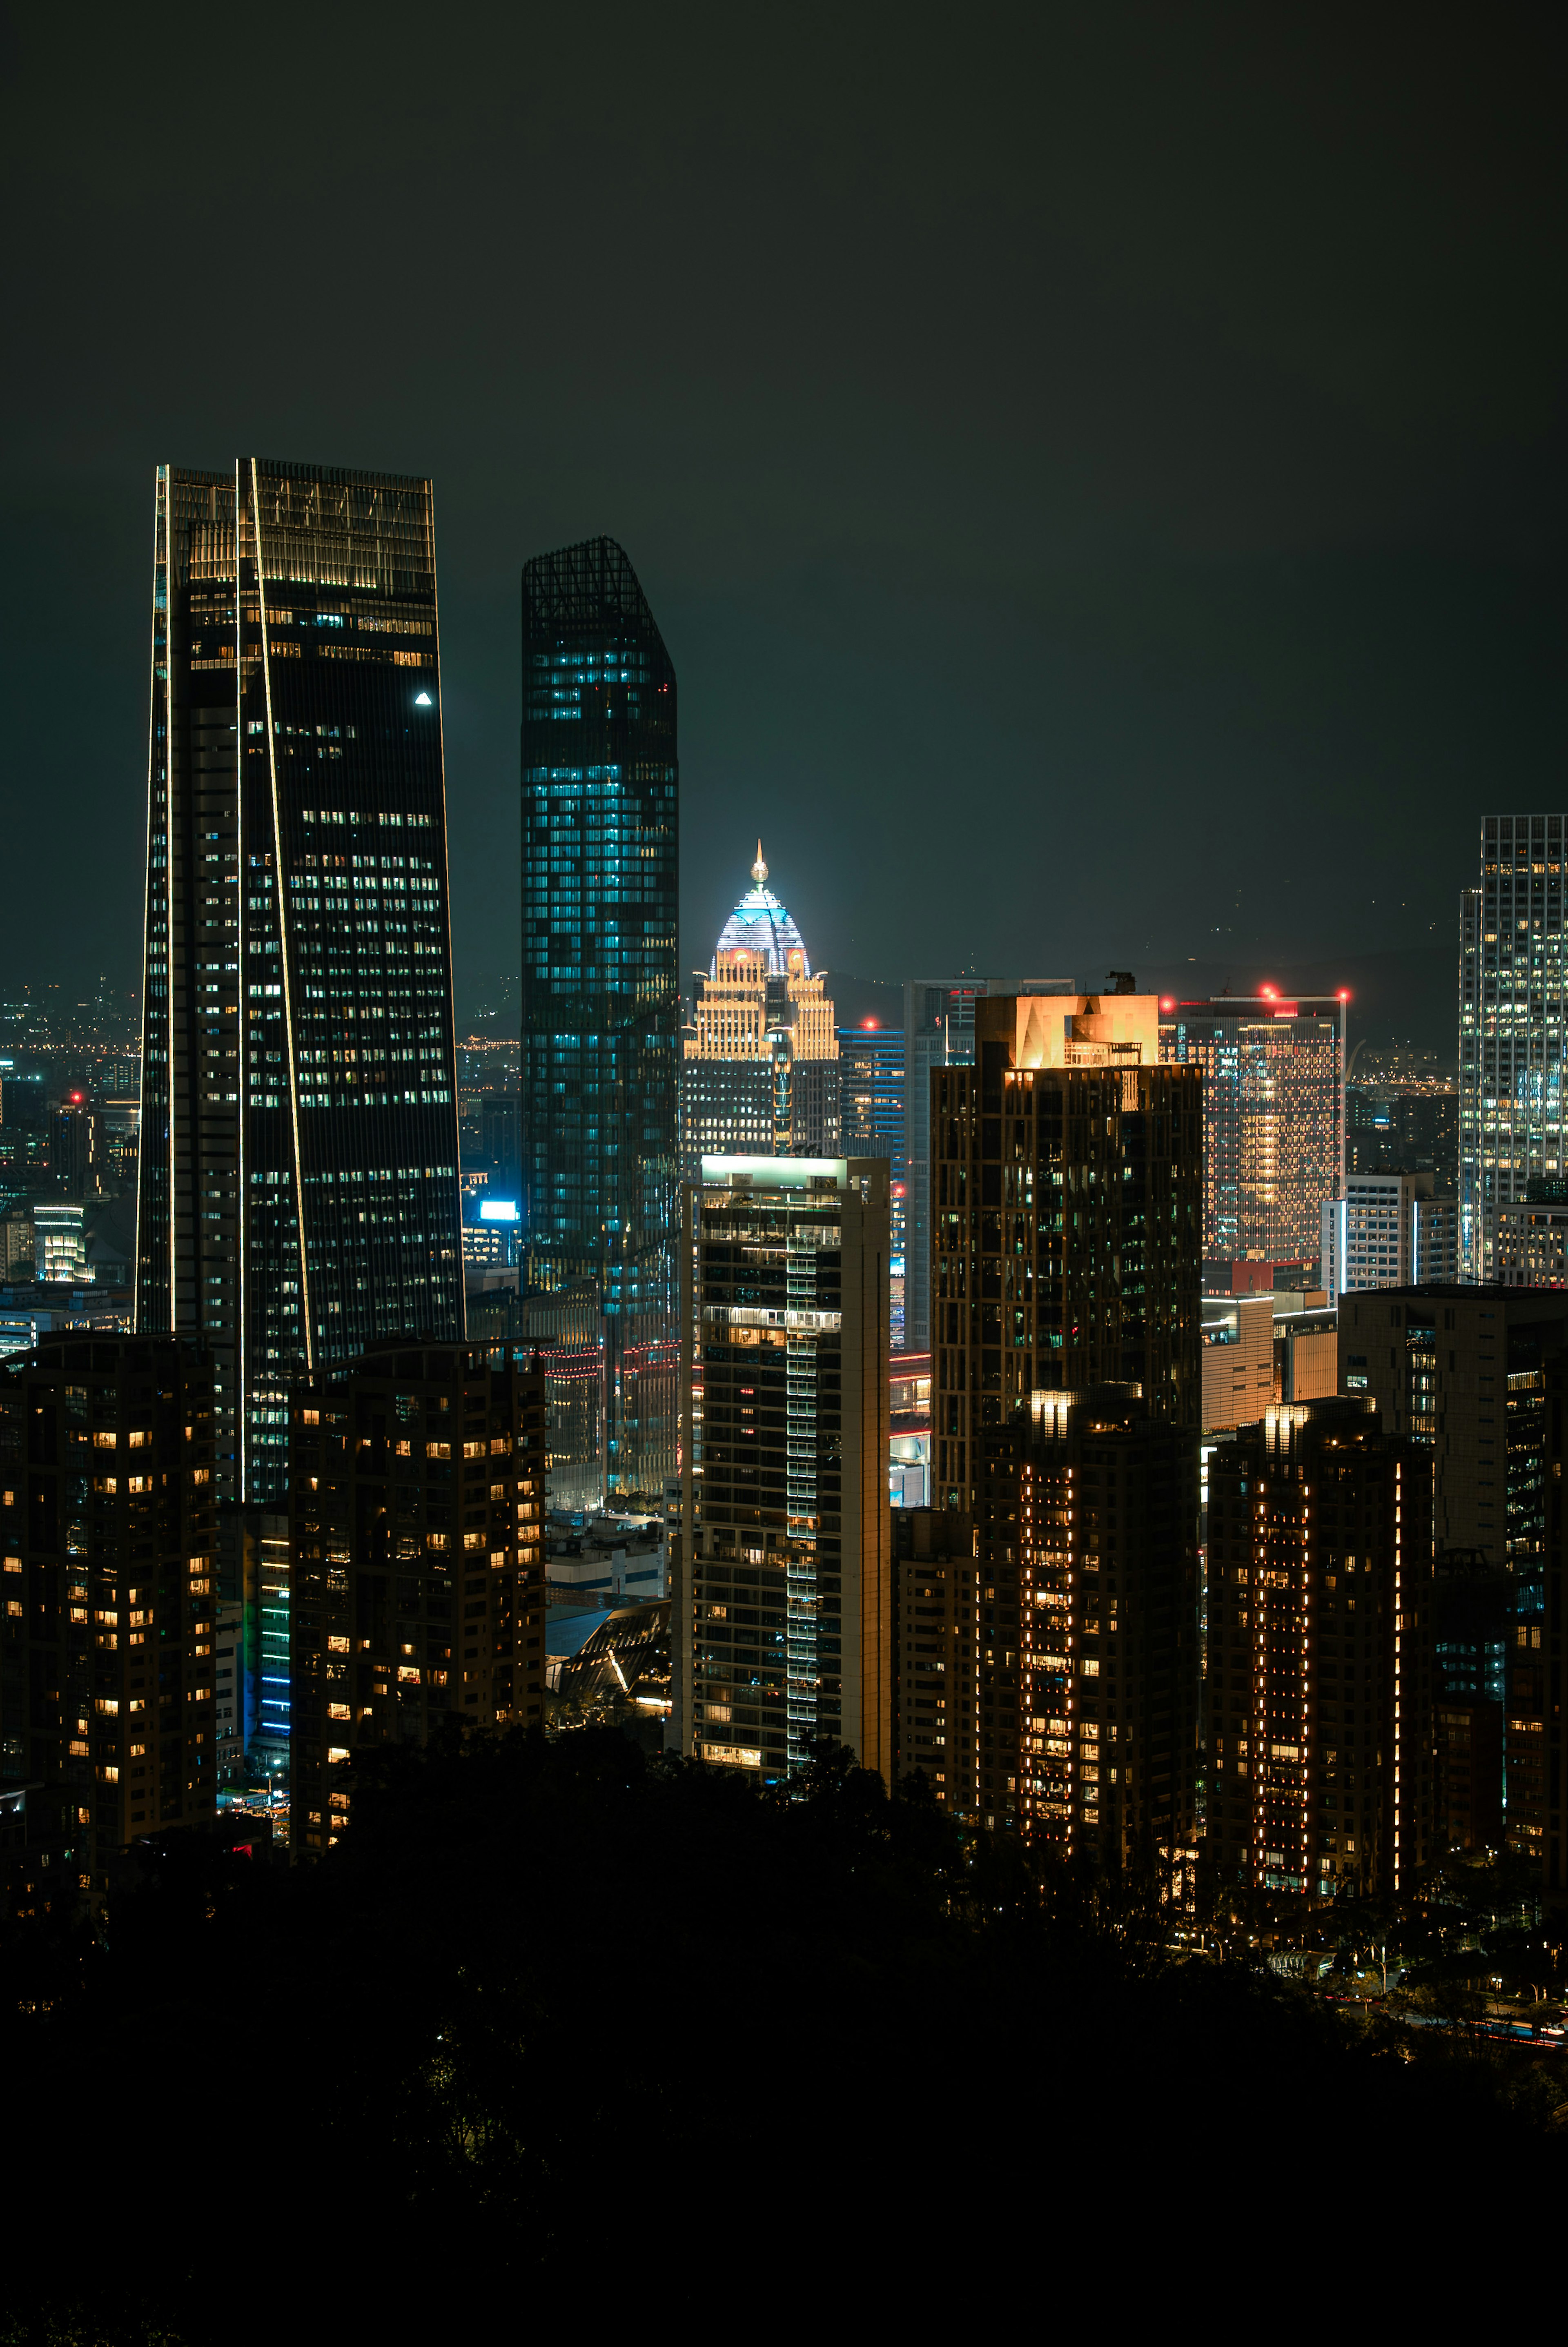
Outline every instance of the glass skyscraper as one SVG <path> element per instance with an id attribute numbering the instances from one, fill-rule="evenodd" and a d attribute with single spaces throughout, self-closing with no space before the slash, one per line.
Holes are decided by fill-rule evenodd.
<path id="1" fill-rule="evenodd" d="M 1461 892 L 1459 1074 L 1460 1254 L 1462 1276 L 1474 1281 L 1492 1278 L 1499 1210 L 1551 1195 L 1564 1180 L 1563 1068 L 1568 1051 L 1568 976 L 1563 931 L 1564 815 L 1548 813 L 1486 815 L 1481 831 L 1481 884 Z"/>
<path id="2" fill-rule="evenodd" d="M 616 541 L 602 537 L 532 559 L 523 571 L 521 1092 L 530 1317 L 546 1342 L 551 1491 L 558 1502 L 589 1505 L 603 1493 L 656 1495 L 677 1467 L 679 1345 L 674 1253 L 681 1014 L 677 969 L 678 781 L 675 671 L 630 562 Z"/>
<path id="3" fill-rule="evenodd" d="M 410 1332 L 456 1340 L 463 1332 L 456 1090 L 432 489 L 430 481 L 251 458 L 225 475 L 159 467 L 156 487 L 141 1138 L 136 1281 L 138 1330 L 201 1331 L 218 1366 L 217 1480 L 220 1497 L 262 1504 L 286 1489 L 287 1376 L 355 1357 L 376 1337 Z"/>

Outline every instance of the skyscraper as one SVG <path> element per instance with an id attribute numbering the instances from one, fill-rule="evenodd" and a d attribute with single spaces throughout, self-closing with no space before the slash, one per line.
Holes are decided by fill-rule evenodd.
<path id="1" fill-rule="evenodd" d="M 890 1346 L 895 1355 L 906 1350 L 907 1212 L 908 1188 L 906 1173 L 907 1112 L 903 1034 L 899 1029 L 884 1030 L 869 1020 L 857 1026 L 840 1026 L 838 1033 L 841 1146 L 848 1156 L 885 1156 L 889 1163 L 891 1228 L 889 1297 Z"/>
<path id="2" fill-rule="evenodd" d="M 678 1365 L 673 1231 L 677 1204 L 680 997 L 677 973 L 678 780 L 675 671 L 630 562 L 614 540 L 603 537 L 532 559 L 523 569 L 523 946 L 520 1090 L 529 1286 L 551 1297 L 575 1291 L 570 1307 L 548 1307 L 552 1341 L 547 1362 L 553 1493 L 570 1503 L 659 1491 L 676 1467 Z M 575 1347 L 559 1341 L 567 1325 L 583 1332 Z"/>
<path id="3" fill-rule="evenodd" d="M 226 476 L 159 466 L 156 485 L 144 1032 L 136 1298 L 138 1330 L 200 1331 L 216 1364 L 219 1494 L 260 1502 L 282 1494 L 286 1478 L 286 1378 L 357 1355 L 375 1336 L 410 1331 L 451 1339 L 462 1332 L 456 1092 L 432 490 L 430 481 L 251 458 Z"/>
<path id="4" fill-rule="evenodd" d="M 1244 1258 L 1273 1265 L 1318 1261 L 1323 1201 L 1343 1197 L 1345 1170 L 1346 995 L 1285 999 L 1267 989 L 1255 997 L 1223 996 L 1191 1001 L 1162 1000 L 1161 1056 L 1203 1070 L 1204 1109 L 1204 1259 L 1215 1270 Z"/>
<path id="5" fill-rule="evenodd" d="M 1071 979 L 969 979 L 910 980 L 905 982 L 905 1030 L 904 1051 L 906 1122 L 903 1176 L 906 1183 L 904 1349 L 918 1353 L 929 1351 L 932 1255 L 929 1222 L 931 1175 L 930 1076 L 933 1069 L 972 1062 L 976 1002 L 990 995 L 1068 994 L 1073 989 Z"/>
<path id="6" fill-rule="evenodd" d="M 683 1032 L 681 1079 L 682 1171 L 684 1179 L 698 1179 L 704 1154 L 837 1155 L 840 1144 L 839 1045 L 824 973 L 813 976 L 804 941 L 788 911 L 769 887 L 760 840 L 750 889 L 742 897 L 723 927 L 706 979 L 700 974 L 692 1025 Z"/>
<path id="7" fill-rule="evenodd" d="M 804 1767 L 819 1741 L 848 1744 L 865 1767 L 892 1773 L 893 1575 L 887 1498 L 886 1161 L 710 1156 L 698 1184 L 687 1184 L 682 1250 L 684 1525 L 672 1602 L 672 1693 L 683 1750 L 777 1783 Z"/>
<path id="8" fill-rule="evenodd" d="M 987 1429 L 1001 1428 L 1033 1390 L 1137 1384 L 1149 1419 L 1196 1430 L 1201 1417 L 1201 1081 L 1197 1071 L 1159 1062 L 1157 999 L 1128 992 L 1092 997 L 990 998 L 977 1005 L 977 1064 L 938 1071 L 931 1079 L 935 1490 L 939 1503 L 976 1515 Z"/>
<path id="9" fill-rule="evenodd" d="M 1533 1184 L 1560 1181 L 1564 1174 L 1563 1063 L 1568 1046 L 1568 980 L 1563 936 L 1563 815 L 1558 814 L 1488 815 L 1481 824 L 1480 885 L 1461 892 L 1459 1090 L 1460 1246 L 1463 1276 L 1471 1281 L 1491 1279 L 1498 1209 L 1527 1202 Z"/>

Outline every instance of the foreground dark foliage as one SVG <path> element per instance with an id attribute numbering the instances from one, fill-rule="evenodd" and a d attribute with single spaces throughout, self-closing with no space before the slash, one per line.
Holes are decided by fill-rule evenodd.
<path id="1" fill-rule="evenodd" d="M 1441 2255 L 1432 2147 L 1460 2146 L 1468 2229 L 1495 2190 L 1514 2226 L 1563 2185 L 1559 2082 L 1537 2065 L 1365 2028 L 1252 1967 L 1172 1958 L 1164 1915 L 1141 1885 L 1041 1875 L 1015 1848 L 965 1845 L 920 1791 L 889 1800 L 876 1779 L 825 1764 L 805 1800 L 771 1803 L 696 1767 L 649 1762 L 616 1734 L 388 1757 L 340 1850 L 314 1872 L 177 1848 L 116 1901 L 106 1934 L 11 1935 L 2 1952 L 6 2248 L 1 2340 L 228 2342 L 375 2332 L 384 2339 L 519 2329 L 546 2310 L 607 2322 L 692 2321 L 720 2304 L 813 2308 L 812 2330 L 941 2304 L 1061 2261 L 1100 2260 L 1120 2303 L 1213 2273 L 1227 2291 L 1256 2258 L 1298 2261 L 1345 2198 L 1374 2192 L 1382 2228 L 1398 2219 L 1403 2290 L 1425 2234 Z"/>

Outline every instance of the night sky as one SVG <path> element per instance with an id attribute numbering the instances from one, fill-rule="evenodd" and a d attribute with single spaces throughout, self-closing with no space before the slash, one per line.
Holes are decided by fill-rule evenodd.
<path id="1" fill-rule="evenodd" d="M 1450 1030 L 1455 906 L 1484 807 L 1562 805 L 1563 14 L 1193 6 L 271 7 L 264 11 L 56 9 L 13 18 L 4 58 L 5 414 L 5 915 L 0 982 L 135 975 L 143 849 L 152 466 L 264 453 L 435 477 L 460 1010 L 518 960 L 518 569 L 528 554 L 604 530 L 628 548 L 678 666 L 682 774 L 683 968 L 706 959 L 761 835 L 815 961 L 878 979 L 975 969 L 1091 977 L 1112 966 L 1255 978 L 1384 954 L 1432 980 L 1438 1040 Z"/>

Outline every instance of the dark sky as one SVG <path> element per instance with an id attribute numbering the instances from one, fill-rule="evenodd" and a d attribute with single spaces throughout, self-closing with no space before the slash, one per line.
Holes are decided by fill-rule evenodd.
<path id="1" fill-rule="evenodd" d="M 518 570 L 528 553 L 607 530 L 635 562 L 678 666 L 682 753 L 683 964 L 707 957 L 760 833 L 816 960 L 878 978 L 986 967 L 1040 974 L 1235 958 L 1236 970 L 1447 943 L 1483 807 L 1562 804 L 1563 12 L 1086 6 L 298 7 L 55 10 L 14 17 L 4 61 L 4 419 L 6 907 L 0 980 L 134 973 L 143 826 L 151 470 L 157 459 L 223 466 L 242 450 L 435 476 L 460 1001 L 517 959 Z"/>

